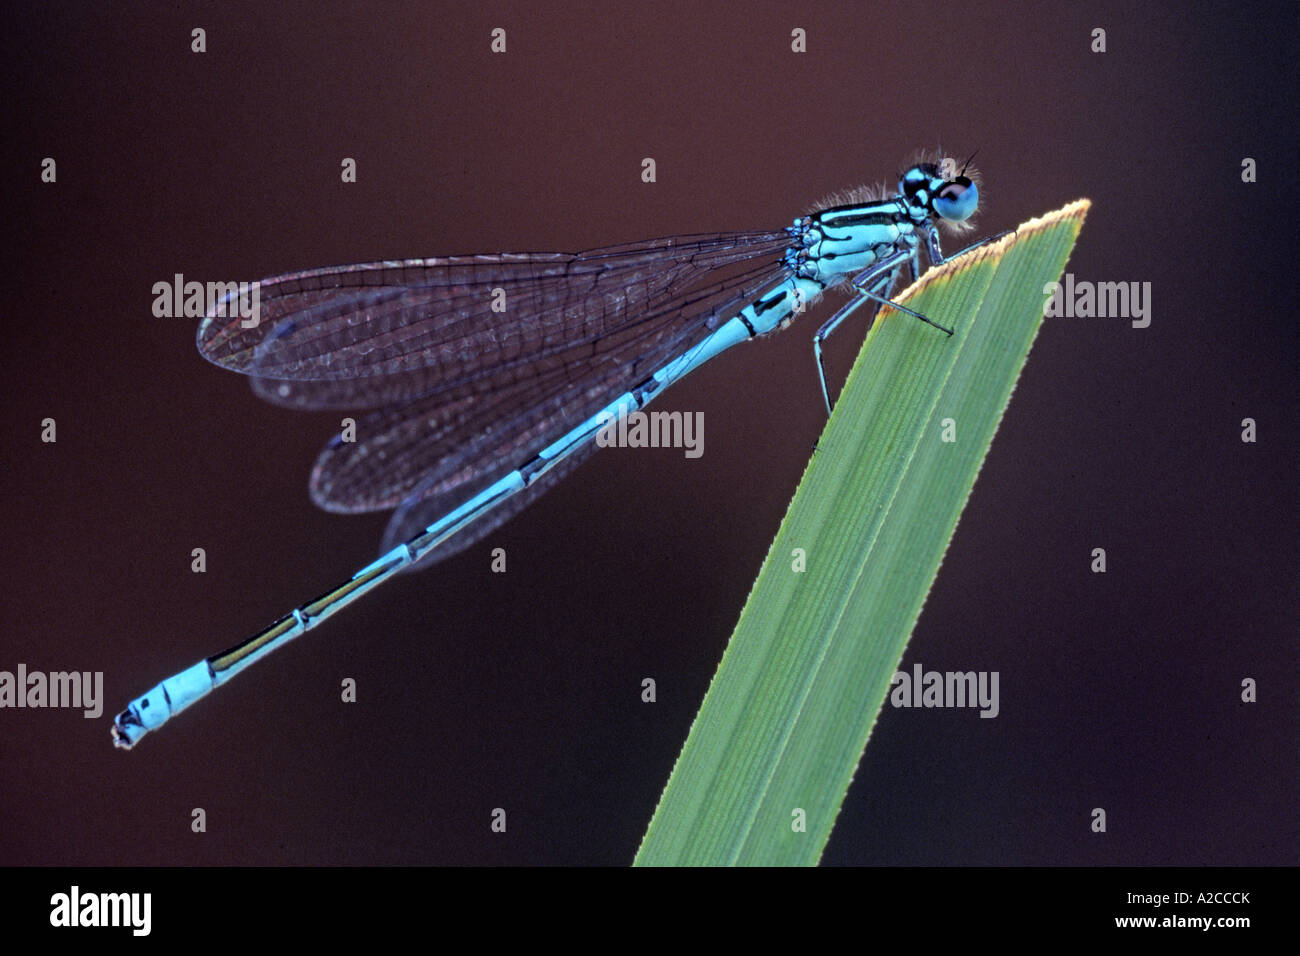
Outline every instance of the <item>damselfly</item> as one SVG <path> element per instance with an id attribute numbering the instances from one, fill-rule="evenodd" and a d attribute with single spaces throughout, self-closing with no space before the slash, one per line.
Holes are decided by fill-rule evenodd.
<path id="1" fill-rule="evenodd" d="M 335 438 L 318 457 L 310 482 L 314 502 L 330 511 L 351 512 L 394 509 L 380 558 L 320 597 L 300 606 L 256 635 L 161 682 L 115 718 L 115 745 L 127 748 L 217 686 L 402 570 L 428 566 L 482 539 L 571 471 L 596 448 L 595 436 L 611 417 L 638 410 L 683 376 L 734 344 L 784 328 L 826 290 L 843 285 L 851 299 L 818 329 L 813 341 L 824 401 L 829 409 L 820 345 L 855 309 L 888 304 L 950 334 L 951 330 L 887 299 L 904 268 L 916 279 L 922 246 L 931 266 L 944 262 L 937 226 L 965 227 L 979 204 L 975 169 L 920 160 L 901 174 L 897 196 L 864 190 L 834 198 L 784 229 L 665 238 L 571 254 L 496 254 L 378 262 L 283 275 L 260 283 L 260 314 L 255 324 L 241 319 L 234 308 L 212 307 L 198 329 L 198 349 L 212 363 L 250 376 L 256 393 L 275 404 L 302 409 L 379 409 L 357 424 L 356 441 Z"/>

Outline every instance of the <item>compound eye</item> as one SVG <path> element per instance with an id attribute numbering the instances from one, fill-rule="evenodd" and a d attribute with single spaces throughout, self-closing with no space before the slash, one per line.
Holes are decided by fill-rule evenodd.
<path id="1" fill-rule="evenodd" d="M 962 221 L 970 217 L 976 210 L 978 203 L 978 189 L 971 180 L 962 175 L 953 180 L 945 183 L 938 192 L 934 201 L 934 209 L 942 218 L 954 221 Z"/>
<path id="2" fill-rule="evenodd" d="M 972 184 L 970 180 L 964 176 L 960 176 L 956 180 L 945 183 L 943 187 L 939 190 L 937 198 L 947 200 L 959 201 L 962 196 Z"/>

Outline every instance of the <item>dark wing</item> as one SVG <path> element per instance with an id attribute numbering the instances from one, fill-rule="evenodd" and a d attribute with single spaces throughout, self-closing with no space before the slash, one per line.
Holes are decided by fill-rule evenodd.
<path id="1" fill-rule="evenodd" d="M 583 422 L 686 348 L 680 344 L 646 355 L 634 339 L 596 363 L 579 360 L 578 367 L 558 367 L 531 381 L 507 384 L 496 391 L 450 398 L 444 391 L 381 409 L 358 423 L 358 442 L 335 440 L 318 457 L 310 488 L 318 505 L 331 510 L 365 511 L 399 507 L 384 536 L 385 550 L 414 536 L 437 518 L 468 501 L 481 490 L 534 457 L 536 452 Z M 571 470 L 595 448 L 594 444 L 572 452 L 570 458 L 532 485 L 444 543 L 417 566 L 424 567 L 474 543 L 524 507 Z M 764 267 L 687 295 L 699 321 L 708 328 L 746 304 L 785 272 L 783 268 Z"/>
<path id="2" fill-rule="evenodd" d="M 573 254 L 537 253 L 465 256 L 371 263 L 290 274 L 259 282 L 259 322 L 254 328 L 243 328 L 239 317 L 208 316 L 199 327 L 198 349 L 205 358 L 231 370 L 288 384 L 261 383 L 259 390 L 268 400 L 298 408 L 354 408 L 376 405 L 482 382 L 486 391 L 509 379 L 526 379 L 574 354 L 598 356 L 631 335 L 642 337 L 644 344 L 675 338 L 699 325 L 689 310 L 668 314 L 666 300 L 715 270 L 750 259 L 778 259 L 789 241 L 784 230 L 667 238 Z"/>
<path id="3" fill-rule="evenodd" d="M 246 330 L 237 317 L 208 316 L 199 329 L 199 351 L 215 363 L 252 376 L 257 393 L 278 404 L 299 408 L 385 407 L 359 422 L 356 442 L 333 441 L 319 456 L 310 484 L 315 502 L 328 510 L 355 512 L 400 507 L 385 535 L 386 543 L 404 540 L 528 459 L 669 360 L 689 348 L 786 271 L 781 259 L 789 237 L 782 231 L 670 238 L 576 254 L 509 254 L 378 263 L 286 275 L 260 283 L 260 322 Z M 421 567 L 463 548 L 502 523 L 586 457 L 586 449 L 432 553 Z"/>

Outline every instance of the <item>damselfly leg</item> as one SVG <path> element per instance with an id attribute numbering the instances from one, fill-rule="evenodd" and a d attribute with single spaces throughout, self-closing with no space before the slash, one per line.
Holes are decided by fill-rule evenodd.
<path id="1" fill-rule="evenodd" d="M 890 302 L 884 296 L 894 281 L 895 271 L 891 270 L 885 275 L 876 277 L 874 286 L 869 289 L 859 288 L 860 283 L 864 283 L 870 279 L 867 273 L 855 278 L 853 284 L 858 293 L 820 327 L 814 337 L 814 351 L 821 389 L 828 416 L 831 410 L 821 345 L 848 316 L 867 303 L 872 303 L 867 318 L 868 326 L 874 318 L 881 304 Z"/>
<path id="2" fill-rule="evenodd" d="M 919 249 L 908 251 L 902 250 L 855 276 L 850 283 L 855 296 L 820 327 L 814 337 L 814 353 L 822 393 L 828 416 L 832 413 L 826 381 L 822 345 L 847 317 L 868 302 L 873 303 L 866 320 L 869 327 L 882 304 L 915 317 L 925 323 L 949 335 L 953 334 L 953 330 L 936 322 L 924 315 L 887 298 L 899 270 L 906 266 L 914 283 L 919 276 Z M 928 256 L 932 267 L 959 257 L 1011 233 L 1011 229 L 980 240 L 949 257 L 943 255 L 936 230 L 930 230 L 926 236 Z"/>

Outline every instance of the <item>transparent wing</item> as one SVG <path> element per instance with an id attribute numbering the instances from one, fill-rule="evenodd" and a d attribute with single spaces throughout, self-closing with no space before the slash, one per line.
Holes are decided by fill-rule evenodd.
<path id="1" fill-rule="evenodd" d="M 471 546 L 497 529 L 559 483 L 592 455 L 598 446 L 593 442 L 574 450 L 562 461 L 528 487 L 502 502 L 478 520 L 455 534 L 403 572 L 423 570 Z M 490 485 L 495 478 L 483 477 L 458 487 L 450 492 L 436 493 L 420 488 L 394 512 L 385 530 L 380 549 L 382 554 L 411 539 L 453 508 Z"/>
<path id="2" fill-rule="evenodd" d="M 239 316 L 208 315 L 198 329 L 198 347 L 202 355 L 222 367 L 274 381 L 257 383 L 258 394 L 276 403 L 301 408 L 358 408 L 484 382 L 487 391 L 506 381 L 528 379 L 576 355 L 598 356 L 631 334 L 673 339 L 692 323 L 693 313 L 663 309 L 664 299 L 718 268 L 758 257 L 778 258 L 789 241 L 784 230 L 667 238 L 574 254 L 527 253 L 380 262 L 290 274 L 259 282 L 258 323 L 245 329 Z"/>
<path id="3" fill-rule="evenodd" d="M 411 538 L 435 519 L 470 500 L 479 491 L 533 458 L 537 452 L 580 424 L 685 349 L 679 344 L 660 342 L 652 353 L 643 352 L 637 339 L 632 339 L 597 363 L 583 362 L 581 368 L 558 367 L 535 379 L 506 385 L 496 391 L 451 397 L 444 391 L 383 408 L 357 423 L 357 442 L 332 441 L 318 458 L 311 480 L 312 497 L 319 506 L 334 511 L 371 511 L 399 507 L 383 538 L 386 549 Z M 763 267 L 690 294 L 699 324 L 707 329 L 745 304 L 784 274 L 784 268 Z M 446 542 L 415 566 L 421 569 L 472 544 L 536 498 L 594 450 L 594 445 L 581 449 L 534 484 Z"/>
<path id="4" fill-rule="evenodd" d="M 780 259 L 790 240 L 782 231 L 671 238 L 577 254 L 508 254 L 371 264 L 293 274 L 260 283 L 260 323 L 246 330 L 239 319 L 210 315 L 199 328 L 199 351 L 217 364 L 253 376 L 255 391 L 272 402 L 297 408 L 383 407 L 358 422 L 356 442 L 331 441 L 318 458 L 311 480 L 312 499 L 326 510 L 352 512 L 398 508 L 385 535 L 385 547 L 407 540 L 438 517 L 463 503 L 694 344 L 787 271 Z M 461 550 L 504 522 L 578 465 L 591 450 L 583 449 L 529 488 L 462 531 L 419 564 L 421 568 Z M 505 312 L 491 308 L 504 297 Z"/>
<path id="5" fill-rule="evenodd" d="M 332 440 L 317 460 L 310 485 L 315 502 L 327 510 L 351 512 L 394 508 L 431 475 L 439 492 L 480 471 L 503 469 L 503 474 L 518 466 L 701 339 L 707 331 L 785 273 L 782 266 L 763 265 L 707 286 L 669 296 L 661 303 L 665 309 L 690 315 L 693 321 L 670 336 L 654 321 L 643 321 L 637 333 L 600 341 L 598 355 L 588 349 L 535 369 L 536 375 L 522 380 L 481 380 L 385 406 L 358 422 L 355 441 Z"/>

